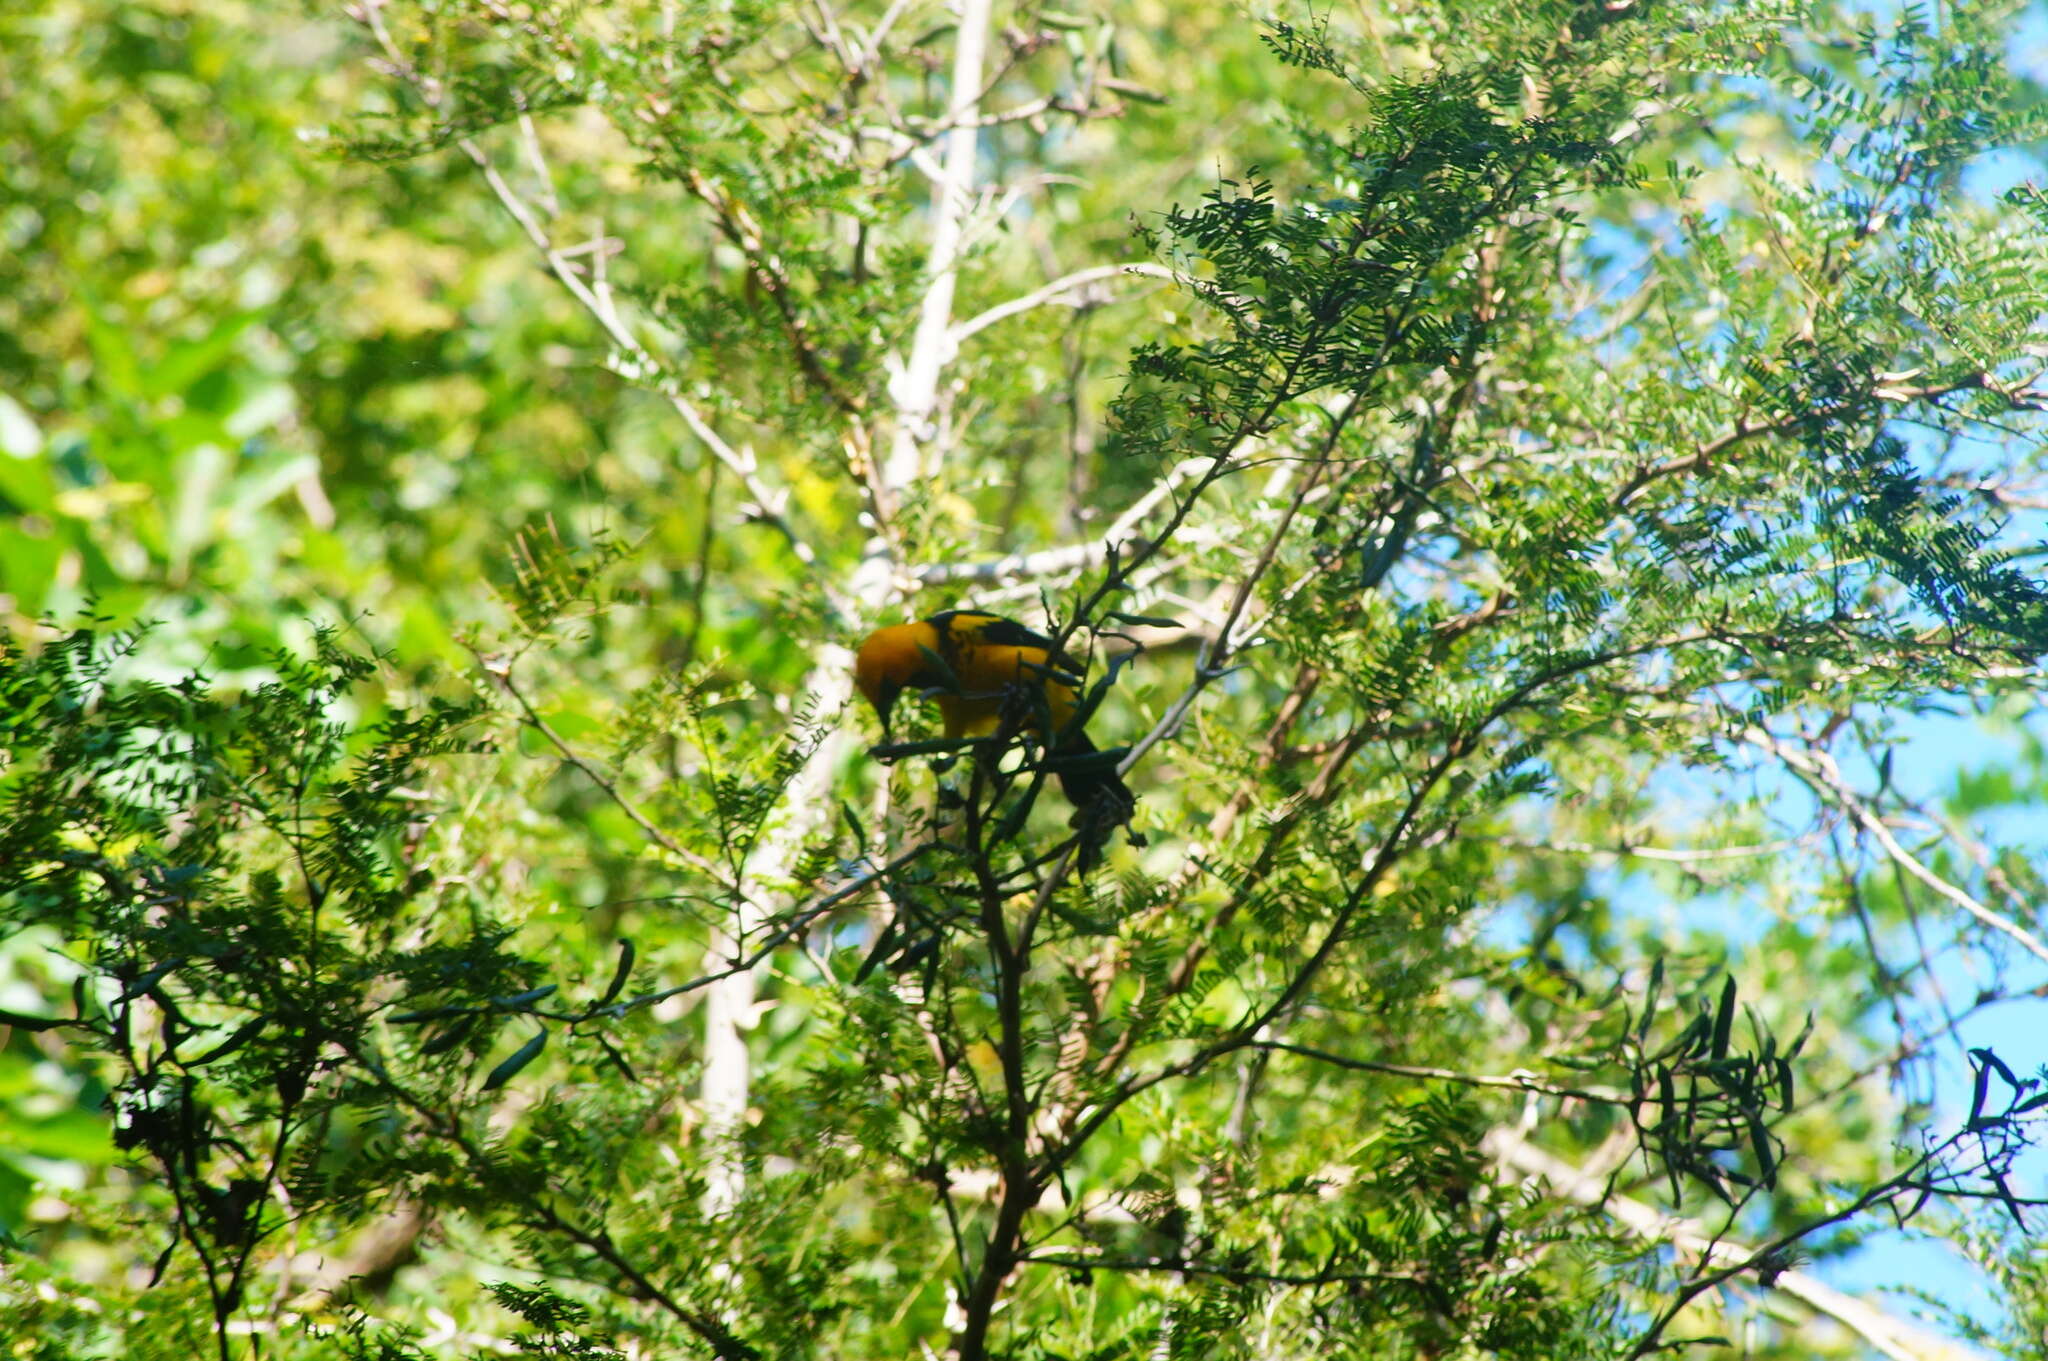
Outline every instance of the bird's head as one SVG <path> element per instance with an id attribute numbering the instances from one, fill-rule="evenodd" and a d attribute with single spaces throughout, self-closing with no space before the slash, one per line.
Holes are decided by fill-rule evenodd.
<path id="1" fill-rule="evenodd" d="M 926 665 L 924 649 L 929 647 L 929 627 L 922 624 L 904 624 L 877 629 L 864 640 L 857 654 L 855 672 L 856 686 L 876 711 L 881 721 L 885 741 L 889 739 L 892 710 L 902 692 Z"/>

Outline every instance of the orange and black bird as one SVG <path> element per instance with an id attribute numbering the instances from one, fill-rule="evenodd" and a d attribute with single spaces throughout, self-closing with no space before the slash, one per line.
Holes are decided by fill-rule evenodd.
<path id="1" fill-rule="evenodd" d="M 1136 800 L 1108 760 L 1074 761 L 1098 750 L 1074 718 L 1081 701 L 1077 690 L 1083 668 L 1047 637 L 1003 616 L 971 610 L 951 610 L 914 622 L 879 628 L 863 640 L 854 669 L 858 688 L 877 711 L 887 740 L 893 708 L 905 690 L 934 692 L 947 739 L 988 735 L 999 728 L 1007 711 L 1018 715 L 1021 727 L 1038 733 L 1052 754 L 1051 766 L 1077 811 L 1075 824 L 1082 829 L 1081 868 L 1090 868 L 1114 827 L 1129 822 Z"/>

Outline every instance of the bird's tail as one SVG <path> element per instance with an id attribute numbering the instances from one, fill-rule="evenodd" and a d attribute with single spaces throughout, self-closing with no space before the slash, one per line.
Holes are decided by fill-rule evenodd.
<path id="1" fill-rule="evenodd" d="M 1076 808 L 1072 824 L 1081 834 L 1077 856 L 1079 870 L 1085 874 L 1094 868 L 1115 829 L 1129 823 L 1135 811 L 1135 797 L 1116 771 L 1118 752 L 1100 752 L 1085 733 L 1075 732 L 1064 739 L 1055 758 L 1055 767 L 1064 793 Z M 1134 835 L 1132 841 L 1142 844 Z"/>

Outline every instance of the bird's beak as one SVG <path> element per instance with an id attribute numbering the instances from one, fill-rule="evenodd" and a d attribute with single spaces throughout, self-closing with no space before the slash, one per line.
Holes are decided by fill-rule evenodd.
<path id="1" fill-rule="evenodd" d="M 875 705 L 882 729 L 882 741 L 885 745 L 892 741 L 892 712 L 901 690 L 900 684 L 885 684 L 877 696 Z"/>

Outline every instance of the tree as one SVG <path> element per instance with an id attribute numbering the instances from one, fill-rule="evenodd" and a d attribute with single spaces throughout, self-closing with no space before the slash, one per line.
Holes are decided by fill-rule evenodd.
<path id="1" fill-rule="evenodd" d="M 2034 579 L 2042 199 L 2027 185 L 1985 202 L 1971 179 L 1985 154 L 2040 137 L 2038 99 L 2004 64 L 2005 7 L 1878 18 L 1806 7 L 1401 4 L 1256 28 L 1167 11 L 1149 27 L 1043 8 L 396 5 L 367 0 L 348 15 L 373 84 L 334 149 L 449 196 L 427 235 L 515 247 L 570 305 L 543 328 L 585 370 L 550 396 L 608 412 L 551 432 L 519 425 L 530 321 L 478 317 L 518 358 L 478 382 L 480 419 L 425 453 L 362 437 L 347 382 L 296 374 L 341 550 L 368 581 L 331 583 L 333 625 L 231 677 L 178 670 L 139 606 L 16 630 L 6 654 L 0 891 L 41 1004 L 8 1012 L 11 1053 L 57 1064 L 121 1151 L 37 1229 L 20 1190 L 6 1314 L 45 1354 L 396 1355 L 506 1347 L 529 1355 L 1642 1356 L 1742 1330 L 1753 1353 L 1935 1356 L 1962 1346 L 1805 1270 L 1890 1213 L 1984 1244 L 2027 1228 L 2038 1056 L 1971 1049 L 1974 1097 L 1959 1119 L 1914 1103 L 1913 1077 L 1978 1014 L 2040 983 L 2039 855 L 1986 840 L 1893 768 L 1913 716 L 1957 700 L 2012 718 L 2038 693 L 2048 599 Z M 995 737 L 876 746 L 850 696 L 848 644 L 866 627 L 961 602 L 1017 613 L 1086 660 L 1086 706 L 1142 800 L 1133 838 L 1084 875 L 1026 695 Z M 2024 1356 L 2041 1283 L 2025 1264 L 1998 1269 L 2010 1316 L 1956 1328 Z M 398 472 L 468 492 L 422 523 L 386 485 Z M 444 631 L 362 617 L 382 573 Z M 2015 803 L 2041 795 L 2039 739 L 1997 775 Z M 79 448 L 162 417 L 142 389 Z M 373 346 L 340 367 L 382 394 L 389 355 Z M 192 581 L 172 551 L 168 600 L 261 583 Z M 154 1260 L 124 1279 L 94 1253 Z"/>

